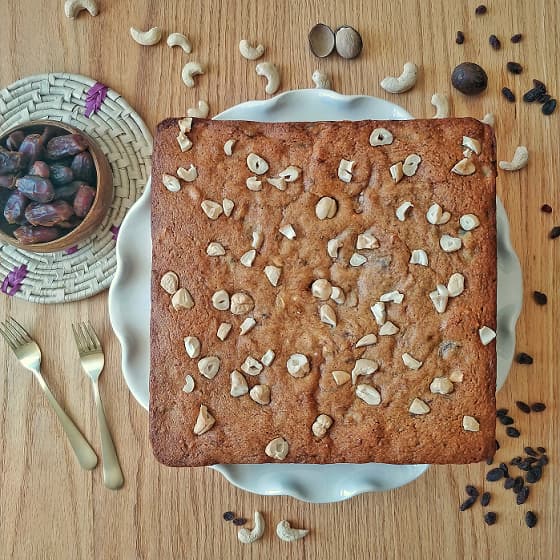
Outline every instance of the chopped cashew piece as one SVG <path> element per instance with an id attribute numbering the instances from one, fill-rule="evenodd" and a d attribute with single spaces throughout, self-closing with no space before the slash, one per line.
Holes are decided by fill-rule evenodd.
<path id="1" fill-rule="evenodd" d="M 285 459 L 289 451 L 289 447 L 288 442 L 283 438 L 279 437 L 270 441 L 265 449 L 265 454 L 274 459 L 281 460 Z"/>
<path id="2" fill-rule="evenodd" d="M 356 386 L 356 396 L 362 400 L 369 405 L 377 405 L 381 403 L 381 396 L 379 392 L 373 387 L 369 385 L 365 384 L 360 384 Z"/>
<path id="3" fill-rule="evenodd" d="M 528 163 L 528 156 L 529 156 L 527 148 L 524 146 L 518 146 L 515 151 L 513 158 L 511 162 L 503 161 L 499 161 L 499 166 L 502 170 L 511 171 L 516 171 L 521 169 L 525 167 Z"/>
<path id="4" fill-rule="evenodd" d="M 237 315 L 241 315 L 246 314 L 252 311 L 254 307 L 254 300 L 250 295 L 240 292 L 234 294 L 231 298 L 231 305 L 230 309 L 232 314 Z"/>
<path id="5" fill-rule="evenodd" d="M 378 363 L 373 360 L 367 359 L 357 359 L 351 373 L 352 379 L 352 384 L 355 384 L 358 377 L 361 376 L 367 376 L 371 375 L 377 371 L 379 366 Z"/>
<path id="6" fill-rule="evenodd" d="M 242 374 L 236 370 L 233 370 L 230 375 L 231 382 L 230 395 L 234 397 L 238 397 L 248 393 L 249 390 L 247 382 Z"/>
<path id="7" fill-rule="evenodd" d="M 358 267 L 361 266 L 367 262 L 367 258 L 364 256 L 358 253 L 353 253 L 353 254 L 350 259 L 349 264 L 354 267 Z"/>
<path id="8" fill-rule="evenodd" d="M 463 136 L 462 143 L 463 147 L 464 147 L 470 150 L 476 154 L 480 154 L 481 150 L 481 145 L 479 140 L 467 136 Z"/>
<path id="9" fill-rule="evenodd" d="M 207 255 L 212 256 L 221 256 L 225 255 L 225 250 L 222 244 L 218 242 L 210 242 L 206 250 Z"/>
<path id="10" fill-rule="evenodd" d="M 330 297 L 334 302 L 340 305 L 344 304 L 345 300 L 345 295 L 343 291 L 340 287 L 333 286 L 332 289 Z"/>
<path id="11" fill-rule="evenodd" d="M 332 287 L 329 281 L 325 279 L 317 279 L 312 283 L 311 288 L 312 295 L 317 298 L 321 300 L 327 300 L 331 297 L 332 291 Z"/>
<path id="12" fill-rule="evenodd" d="M 223 322 L 219 325 L 217 332 L 217 336 L 222 342 L 226 339 L 230 332 L 232 328 L 232 324 Z"/>
<path id="13" fill-rule="evenodd" d="M 224 150 L 225 155 L 230 156 L 231 156 L 233 152 L 233 148 L 237 140 L 233 139 L 228 139 L 224 144 L 223 150 Z"/>
<path id="14" fill-rule="evenodd" d="M 198 75 L 204 74 L 204 69 L 201 64 L 195 61 L 190 61 L 185 64 L 182 70 L 182 79 L 186 86 L 192 88 L 195 84 L 193 76 Z"/>
<path id="15" fill-rule="evenodd" d="M 188 336 L 184 338 L 184 344 L 187 355 L 191 358 L 196 358 L 200 355 L 201 345 L 200 340 L 196 337 L 192 336 Z"/>
<path id="16" fill-rule="evenodd" d="M 191 309 L 194 305 L 194 301 L 189 291 L 184 288 L 180 288 L 173 295 L 171 299 L 171 303 L 175 310 L 184 309 Z"/>
<path id="17" fill-rule="evenodd" d="M 433 303 L 435 308 L 438 313 L 444 313 L 447 307 L 449 296 L 449 292 L 446 286 L 441 284 L 437 284 L 435 291 L 430 292 L 429 296 Z"/>
<path id="18" fill-rule="evenodd" d="M 426 214 L 426 218 L 429 223 L 435 225 L 442 225 L 448 222 L 451 216 L 449 212 L 444 212 L 439 204 L 435 203 L 431 205 Z"/>
<path id="19" fill-rule="evenodd" d="M 198 176 L 196 167 L 192 163 L 188 169 L 181 167 L 178 168 L 176 173 L 179 178 L 185 181 L 190 182 L 194 181 Z"/>
<path id="20" fill-rule="evenodd" d="M 466 231 L 470 231 L 478 227 L 480 224 L 479 220 L 476 215 L 472 214 L 467 214 L 460 217 L 460 225 L 462 229 Z"/>
<path id="21" fill-rule="evenodd" d="M 165 187 L 171 192 L 178 192 L 181 188 L 181 186 L 179 180 L 175 177 L 171 175 L 167 174 L 163 174 L 162 177 L 162 182 Z"/>
<path id="22" fill-rule="evenodd" d="M 433 118 L 448 118 L 450 113 L 449 106 L 449 101 L 448 97 L 444 94 L 438 93 L 433 93 L 431 100 L 431 104 L 436 108 L 436 112 Z"/>
<path id="23" fill-rule="evenodd" d="M 265 530 L 265 526 L 264 519 L 261 513 L 255 510 L 254 517 L 254 528 L 250 532 L 247 528 L 243 528 L 238 531 L 238 540 L 245 544 L 250 544 L 260 539 L 263 535 Z"/>
<path id="24" fill-rule="evenodd" d="M 412 402 L 409 408 L 409 412 L 416 415 L 422 415 L 426 414 L 430 412 L 430 407 L 422 400 L 416 397 Z"/>
<path id="25" fill-rule="evenodd" d="M 256 257 L 256 251 L 255 249 L 251 249 L 245 253 L 240 257 L 240 263 L 244 266 L 248 268 L 252 267 L 254 261 Z"/>
<path id="26" fill-rule="evenodd" d="M 306 356 L 302 354 L 297 353 L 290 356 L 287 362 L 287 367 L 288 373 L 294 377 L 298 378 L 303 377 L 309 373 L 310 369 L 309 361 Z"/>
<path id="27" fill-rule="evenodd" d="M 462 424 L 465 431 L 478 432 L 480 428 L 480 424 L 479 423 L 475 418 L 471 416 L 467 415 L 463 416 Z"/>
<path id="28" fill-rule="evenodd" d="M 369 138 L 369 142 L 372 147 L 387 145 L 392 144 L 393 140 L 393 136 L 391 132 L 384 128 L 377 128 L 372 131 Z"/>
<path id="29" fill-rule="evenodd" d="M 449 376 L 449 380 L 454 383 L 459 383 L 463 381 L 464 374 L 460 371 L 452 371 Z"/>
<path id="30" fill-rule="evenodd" d="M 450 276 L 448 281 L 447 288 L 449 297 L 456 297 L 460 295 L 464 290 L 464 276 L 459 273 L 455 273 Z"/>
<path id="31" fill-rule="evenodd" d="M 341 159 L 339 164 L 338 171 L 338 176 L 340 180 L 347 183 L 351 182 L 352 178 L 352 170 L 355 162 L 343 159 Z"/>
<path id="32" fill-rule="evenodd" d="M 379 248 L 379 243 L 377 239 L 373 234 L 371 228 L 358 235 L 356 243 L 356 250 L 370 249 Z"/>
<path id="33" fill-rule="evenodd" d="M 392 302 L 397 304 L 401 304 L 404 298 L 404 294 L 399 292 L 398 290 L 393 290 L 395 291 L 388 292 L 380 296 L 380 301 L 383 302 Z"/>
<path id="34" fill-rule="evenodd" d="M 410 154 L 405 158 L 403 165 L 403 174 L 409 177 L 413 176 L 416 172 L 421 161 L 421 157 L 416 154 Z"/>
<path id="35" fill-rule="evenodd" d="M 207 102 L 203 100 L 199 100 L 197 108 L 188 108 L 187 113 L 188 117 L 207 118 L 209 113 L 209 106 Z"/>
<path id="36" fill-rule="evenodd" d="M 317 203 L 315 209 L 315 213 L 318 219 L 323 220 L 332 218 L 336 215 L 337 211 L 337 201 L 330 197 L 322 197 Z"/>
<path id="37" fill-rule="evenodd" d="M 272 349 L 268 349 L 262 357 L 260 361 L 267 367 L 271 366 L 275 358 L 275 353 Z"/>
<path id="38" fill-rule="evenodd" d="M 296 181 L 299 177 L 300 169 L 294 166 L 290 166 L 278 173 L 278 176 L 284 179 L 288 183 Z"/>
<path id="39" fill-rule="evenodd" d="M 225 198 L 224 198 L 222 202 L 223 210 L 225 216 L 228 217 L 231 215 L 235 205 L 233 201 L 229 199 Z"/>
<path id="40" fill-rule="evenodd" d="M 141 45 L 146 46 L 152 46 L 156 44 L 161 40 L 162 36 L 162 32 L 160 28 L 154 27 L 146 31 L 142 31 L 135 28 L 131 27 L 129 31 L 134 41 Z"/>
<path id="41" fill-rule="evenodd" d="M 409 261 L 410 264 L 416 264 L 424 266 L 429 266 L 428 257 L 425 251 L 421 249 L 417 249 L 412 251 L 410 260 Z"/>
<path id="42" fill-rule="evenodd" d="M 250 153 L 246 159 L 247 166 L 249 170 L 257 175 L 261 175 L 267 172 L 269 168 L 268 164 L 263 158 L 258 155 L 254 153 Z"/>
<path id="43" fill-rule="evenodd" d="M 327 252 L 330 257 L 336 259 L 338 256 L 338 250 L 343 246 L 343 242 L 341 239 L 335 238 L 334 239 L 330 239 L 327 243 Z"/>
<path id="44" fill-rule="evenodd" d="M 258 192 L 258 191 L 262 190 L 262 181 L 258 180 L 256 176 L 253 176 L 246 179 L 246 185 L 248 189 L 254 192 Z"/>
<path id="45" fill-rule="evenodd" d="M 411 62 L 406 62 L 404 65 L 403 71 L 400 76 L 396 77 L 389 76 L 383 79 L 380 84 L 383 89 L 390 93 L 402 93 L 409 90 L 416 84 L 418 69 L 417 65 Z"/>
<path id="46" fill-rule="evenodd" d="M 418 370 L 423 364 L 423 362 L 417 360 L 408 353 L 404 353 L 403 355 L 402 353 L 402 360 L 406 367 L 413 370 Z"/>
<path id="47" fill-rule="evenodd" d="M 259 230 L 252 232 L 252 240 L 251 247 L 256 250 L 260 249 L 263 243 L 264 239 L 264 234 Z"/>
<path id="48" fill-rule="evenodd" d="M 380 326 L 384 325 L 386 321 L 386 317 L 385 304 L 381 301 L 377 302 L 370 308 L 372 313 L 373 314 L 377 324 Z"/>
<path id="49" fill-rule="evenodd" d="M 179 284 L 179 279 L 176 273 L 172 272 L 173 271 L 168 271 L 161 277 L 160 282 L 161 287 L 169 294 L 172 295 L 177 291 Z"/>
<path id="50" fill-rule="evenodd" d="M 248 333 L 256 324 L 256 320 L 252 317 L 248 317 L 241 323 L 240 328 L 240 335 L 244 335 Z"/>
<path id="51" fill-rule="evenodd" d="M 230 298 L 228 292 L 222 289 L 222 290 L 217 291 L 213 294 L 212 299 L 212 304 L 214 308 L 223 311 L 229 309 L 230 305 Z"/>
<path id="52" fill-rule="evenodd" d="M 182 389 L 183 392 L 188 393 L 192 393 L 194 389 L 195 385 L 194 378 L 190 375 L 186 375 L 185 379 L 185 383 Z"/>
<path id="53" fill-rule="evenodd" d="M 251 356 L 247 356 L 244 362 L 241 366 L 241 370 L 248 375 L 255 376 L 259 375 L 262 372 L 263 366 L 260 362 Z"/>
<path id="54" fill-rule="evenodd" d="M 496 338 L 496 332 L 492 329 L 486 326 L 484 326 L 479 329 L 479 335 L 480 339 L 484 346 L 488 345 L 490 342 Z"/>
<path id="55" fill-rule="evenodd" d="M 274 177 L 270 178 L 266 178 L 266 181 L 270 184 L 276 188 L 281 191 L 285 191 L 287 187 L 285 179 L 281 177 Z"/>
<path id="56" fill-rule="evenodd" d="M 395 334 L 399 332 L 400 329 L 394 324 L 390 321 L 386 321 L 380 328 L 378 334 L 382 336 L 390 336 Z"/>
<path id="57" fill-rule="evenodd" d="M 396 183 L 400 182 L 404 175 L 403 168 L 403 163 L 401 162 L 397 162 L 390 167 L 390 174 L 394 182 Z"/>
<path id="58" fill-rule="evenodd" d="M 323 304 L 320 308 L 319 312 L 320 318 L 322 322 L 334 328 L 337 324 L 336 314 L 333 308 L 328 304 Z"/>
<path id="59" fill-rule="evenodd" d="M 495 121 L 495 117 L 493 113 L 486 113 L 481 121 L 482 123 L 487 124 L 492 127 L 494 127 Z"/>
<path id="60" fill-rule="evenodd" d="M 199 413 L 194 427 L 193 431 L 195 435 L 201 435 L 211 429 L 215 422 L 215 418 L 209 413 L 207 407 L 204 405 L 200 405 Z"/>
<path id="61" fill-rule="evenodd" d="M 412 203 L 409 201 L 405 201 L 397 208 L 396 212 L 396 216 L 400 221 L 404 222 L 406 219 L 406 217 L 408 210 L 414 207 Z"/>
<path id="62" fill-rule="evenodd" d="M 248 60 L 256 60 L 261 57 L 264 53 L 265 49 L 262 44 L 257 44 L 254 48 L 246 39 L 242 39 L 239 44 L 239 50 L 242 56 Z"/>
<path id="63" fill-rule="evenodd" d="M 223 209 L 221 205 L 215 201 L 209 200 L 205 200 L 201 203 L 201 207 L 204 212 L 210 220 L 215 220 L 219 218 L 219 216 L 223 213 Z"/>
<path id="64" fill-rule="evenodd" d="M 476 170 L 476 166 L 475 165 L 471 158 L 464 158 L 454 165 L 454 167 L 450 170 L 454 173 L 463 176 L 468 176 L 474 174 Z"/>
<path id="65" fill-rule="evenodd" d="M 292 542 L 304 538 L 310 531 L 303 529 L 298 529 L 292 528 L 288 521 L 282 520 L 277 524 L 276 531 L 277 536 L 282 540 L 288 542 Z"/>
<path id="66" fill-rule="evenodd" d="M 192 127 L 192 118 L 190 117 L 185 117 L 183 118 L 178 120 L 178 124 L 180 131 L 180 132 L 185 133 L 190 132 Z"/>
<path id="67" fill-rule="evenodd" d="M 430 391 L 435 394 L 449 394 L 454 391 L 454 386 L 452 382 L 448 378 L 444 377 L 437 377 L 432 380 L 430 387 Z"/>
<path id="68" fill-rule="evenodd" d="M 186 152 L 186 151 L 190 150 L 193 144 L 192 142 L 184 132 L 180 131 L 180 132 L 176 138 L 180 148 L 182 152 Z"/>
<path id="69" fill-rule="evenodd" d="M 327 74 L 317 69 L 313 72 L 312 76 L 312 80 L 316 88 L 323 89 L 332 89 L 330 80 Z"/>
<path id="70" fill-rule="evenodd" d="M 373 345 L 377 342 L 377 338 L 375 334 L 371 333 L 369 333 L 360 338 L 355 345 L 356 349 L 357 348 Z"/>
<path id="71" fill-rule="evenodd" d="M 280 74 L 278 69 L 273 63 L 269 62 L 262 62 L 256 65 L 255 70 L 258 76 L 264 76 L 267 80 L 267 84 L 265 88 L 265 92 L 271 95 L 275 93 L 278 89 L 280 84 Z"/>
<path id="72" fill-rule="evenodd" d="M 288 239 L 292 240 L 296 238 L 296 233 L 292 225 L 289 224 L 282 226 L 279 228 L 279 232 Z"/>
<path id="73" fill-rule="evenodd" d="M 264 268 L 264 272 L 271 285 L 275 287 L 277 286 L 279 281 L 282 270 L 282 268 L 271 265 L 269 265 Z"/>
<path id="74" fill-rule="evenodd" d="M 331 427 L 333 423 L 333 419 L 329 416 L 325 414 L 320 414 L 315 420 L 311 427 L 312 432 L 316 437 L 321 438 L 325 436 L 327 431 Z"/>
<path id="75" fill-rule="evenodd" d="M 332 375 L 338 387 L 348 382 L 351 378 L 350 374 L 344 371 L 334 371 L 333 370 Z"/>
<path id="76" fill-rule="evenodd" d="M 199 360 L 197 365 L 200 373 L 205 377 L 209 379 L 213 379 L 217 374 L 220 368 L 220 359 L 215 356 L 208 356 Z"/>
<path id="77" fill-rule="evenodd" d="M 270 387 L 267 385 L 256 385 L 252 387 L 249 393 L 251 399 L 257 403 L 262 405 L 266 405 L 270 403 Z"/>
<path id="78" fill-rule="evenodd" d="M 462 246 L 462 242 L 461 238 L 451 236 L 445 233 L 440 239 L 440 245 L 444 252 L 454 252 L 460 250 Z"/>

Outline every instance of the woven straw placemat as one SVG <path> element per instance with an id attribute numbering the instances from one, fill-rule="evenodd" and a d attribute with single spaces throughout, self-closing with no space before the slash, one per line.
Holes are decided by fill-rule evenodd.
<path id="1" fill-rule="evenodd" d="M 0 275 L 1 291 L 8 295 L 39 303 L 57 303 L 75 301 L 89 297 L 109 287 L 116 268 L 115 246 L 120 225 L 127 211 L 140 196 L 150 173 L 152 146 L 152 137 L 142 119 L 119 94 L 88 77 L 63 73 L 51 73 L 24 78 L 0 91 L 0 134 L 17 125 L 30 120 L 49 119 L 61 121 L 77 127 L 93 138 L 108 158 L 113 173 L 114 195 L 111 207 L 99 228 L 91 237 L 64 252 L 37 254 L 0 244 Z M 89 98 L 96 97 L 97 101 L 92 113 L 91 102 L 86 106 L 89 91 Z"/>

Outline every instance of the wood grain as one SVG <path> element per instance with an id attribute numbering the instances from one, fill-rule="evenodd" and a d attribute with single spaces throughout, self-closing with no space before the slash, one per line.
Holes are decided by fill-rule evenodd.
<path id="1" fill-rule="evenodd" d="M 457 509 L 466 483 L 482 484 L 486 465 L 433 467 L 417 482 L 396 491 L 361 496 L 335 505 L 308 505 L 286 497 L 262 497 L 239 491 L 210 469 L 173 470 L 158 465 L 152 457 L 147 438 L 147 416 L 130 395 L 120 373 L 120 350 L 109 324 L 106 293 L 81 303 L 53 306 L 35 305 L 2 296 L 0 318 L 12 313 L 34 334 L 43 349 L 45 378 L 99 453 L 100 447 L 90 387 L 81 370 L 69 327 L 72 321 L 89 319 L 101 335 L 108 361 L 101 382 L 107 414 L 126 477 L 125 489 L 115 493 L 103 488 L 100 467 L 91 473 L 80 470 L 57 422 L 28 373 L 23 372 L 2 342 L 0 346 L 0 556 L 4 558 L 280 558 L 290 555 L 295 558 L 553 558 L 560 543 L 558 463 L 558 388 L 555 320 L 558 316 L 560 245 L 546 237 L 557 219 L 560 159 L 557 140 L 559 112 L 545 119 L 537 106 L 505 102 L 499 89 L 508 84 L 520 97 L 535 76 L 545 81 L 552 92 L 560 92 L 558 35 L 560 12 L 548 0 L 488 2 L 489 14 L 475 18 L 475 0 L 310 1 L 120 1 L 100 0 L 101 14 L 94 19 L 83 13 L 75 22 L 64 18 L 61 0 L 1 0 L 0 5 L 0 87 L 22 76 L 50 71 L 66 71 L 90 75 L 122 93 L 152 127 L 169 115 L 181 115 L 200 98 L 207 99 L 213 114 L 245 100 L 265 98 L 263 80 L 254 74 L 254 63 L 241 59 L 236 46 L 242 37 L 267 45 L 266 57 L 281 67 L 283 90 L 310 87 L 312 70 L 320 68 L 331 74 L 336 90 L 350 94 L 369 94 L 397 101 L 418 117 L 433 115 L 429 97 L 436 91 L 452 94 L 453 114 L 479 116 L 495 111 L 499 159 L 509 159 L 518 143 L 527 144 L 531 154 L 530 168 L 514 174 L 500 173 L 498 190 L 512 221 L 512 240 L 522 262 L 525 286 L 524 307 L 518 326 L 518 348 L 534 355 L 534 366 L 514 365 L 497 404 L 512 408 L 515 400 L 544 401 L 549 407 L 541 415 L 514 413 L 523 436 L 518 440 L 507 439 L 499 426 L 500 460 L 520 453 L 524 444 L 550 447 L 551 464 L 524 507 L 517 507 L 498 482 L 493 484 L 491 509 L 499 514 L 497 526 L 485 527 L 480 506 L 461 514 Z M 307 46 L 307 32 L 318 20 L 335 27 L 346 23 L 360 29 L 366 47 L 358 60 L 314 59 Z M 466 60 L 479 61 L 489 73 L 490 87 L 483 96 L 468 99 L 451 90 L 448 77 L 455 64 Z M 195 46 L 190 57 L 164 44 L 143 48 L 129 39 L 128 26 L 143 28 L 159 25 L 165 32 L 183 31 Z M 249 547 L 237 542 L 234 527 L 221 521 L 222 512 L 231 509 L 249 518 L 255 509 L 264 512 L 268 525 L 265 538 Z M 382 76 L 398 74 L 406 60 L 413 60 L 423 68 L 416 88 L 400 96 L 387 95 L 378 85 Z M 282 517 L 313 531 L 305 540 L 291 545 L 278 541 L 273 527 Z M 186 89 L 179 77 L 186 58 L 196 59 L 209 67 L 195 89 Z M 524 526 L 523 513 L 529 508 L 539 514 L 539 524 L 531 531 Z M 509 60 L 519 61 L 526 69 L 520 76 L 507 75 L 504 63 Z M 536 289 L 546 292 L 550 300 L 546 307 L 537 307 L 529 294 Z M 502 51 L 491 51 L 487 39 L 494 32 L 502 39 Z M 460 47 L 453 42 L 458 29 L 465 31 L 466 43 Z M 512 45 L 508 38 L 519 31 L 525 35 L 521 44 Z M 545 201 L 556 208 L 552 216 L 538 211 Z"/>

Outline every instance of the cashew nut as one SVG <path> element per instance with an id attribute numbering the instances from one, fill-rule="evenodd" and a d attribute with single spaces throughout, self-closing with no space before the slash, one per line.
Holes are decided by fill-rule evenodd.
<path id="1" fill-rule="evenodd" d="M 276 531 L 277 536 L 282 540 L 286 542 L 292 542 L 304 538 L 310 531 L 303 529 L 298 529 L 292 528 L 289 522 L 284 519 L 277 524 Z"/>
<path id="2" fill-rule="evenodd" d="M 162 32 L 158 27 L 154 27 L 144 32 L 137 29 L 133 27 L 130 28 L 130 33 L 133 39 L 139 44 L 145 46 L 151 46 L 157 44 L 161 40 L 162 36 Z"/>
<path id="3" fill-rule="evenodd" d="M 251 44 L 246 40 L 244 39 L 239 42 L 239 51 L 243 57 L 249 60 L 256 60 L 261 57 L 264 53 L 265 49 L 263 45 L 259 44 L 255 47 L 251 46 Z"/>
<path id="4" fill-rule="evenodd" d="M 493 127 L 495 123 L 495 117 L 493 113 L 487 113 L 481 121 L 481 122 L 489 125 Z"/>
<path id="5" fill-rule="evenodd" d="M 255 70 L 258 76 L 264 76 L 267 80 L 267 84 L 264 91 L 268 94 L 274 94 L 278 90 L 280 83 L 280 74 L 277 67 L 273 63 L 269 62 L 262 62 L 257 65 Z"/>
<path id="6" fill-rule="evenodd" d="M 187 113 L 188 117 L 207 118 L 209 113 L 209 107 L 206 101 L 202 100 L 198 100 L 198 108 L 188 108 Z"/>
<path id="7" fill-rule="evenodd" d="M 193 61 L 186 63 L 183 67 L 181 76 L 183 81 L 187 87 L 194 87 L 194 83 L 193 76 L 197 75 L 204 74 L 204 70 L 201 64 L 197 62 Z"/>
<path id="8" fill-rule="evenodd" d="M 436 109 L 436 113 L 433 118 L 445 118 L 449 117 L 450 110 L 449 109 L 449 100 L 447 96 L 443 94 L 439 93 L 434 93 L 431 99 L 431 103 Z"/>
<path id="9" fill-rule="evenodd" d="M 192 50 L 191 44 L 186 37 L 186 36 L 180 33 L 171 33 L 167 39 L 167 44 L 170 48 L 177 46 L 181 47 L 185 53 L 190 54 Z"/>
<path id="10" fill-rule="evenodd" d="M 330 80 L 327 74 L 317 69 L 313 72 L 312 76 L 312 80 L 314 83 L 316 88 L 327 89 L 332 89 Z"/>
<path id="11" fill-rule="evenodd" d="M 65 14 L 68 18 L 72 19 L 76 18 L 81 11 L 86 10 L 89 12 L 92 17 L 98 15 L 99 11 L 96 0 L 66 0 L 64 7 Z"/>
<path id="12" fill-rule="evenodd" d="M 391 93 L 402 93 L 409 90 L 416 84 L 418 68 L 413 62 L 406 62 L 402 74 L 398 77 L 386 77 L 379 83 L 383 89 Z"/>
<path id="13" fill-rule="evenodd" d="M 528 165 L 528 149 L 524 146 L 518 146 L 515 151 L 513 158 L 511 162 L 503 161 L 499 161 L 499 166 L 502 170 L 511 171 L 516 171 L 521 169 Z"/>
<path id="14" fill-rule="evenodd" d="M 243 528 L 238 531 L 238 540 L 245 544 L 250 544 L 261 538 L 263 536 L 265 529 L 265 524 L 264 519 L 261 513 L 255 510 L 254 517 L 254 527 L 250 532 L 247 528 Z"/>

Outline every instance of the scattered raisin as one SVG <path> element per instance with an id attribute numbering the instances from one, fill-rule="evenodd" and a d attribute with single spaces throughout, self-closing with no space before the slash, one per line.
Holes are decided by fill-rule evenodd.
<path id="1" fill-rule="evenodd" d="M 515 428 L 511 426 L 508 426 L 506 429 L 506 433 L 509 437 L 513 438 L 517 438 L 521 435 L 519 431 Z"/>
<path id="2" fill-rule="evenodd" d="M 550 115 L 555 111 L 557 103 L 556 99 L 550 99 L 543 105 L 541 110 L 544 115 Z"/>
<path id="3" fill-rule="evenodd" d="M 487 512 L 484 516 L 484 520 L 486 524 L 490 526 L 496 523 L 497 517 L 496 513 L 494 512 Z"/>
<path id="4" fill-rule="evenodd" d="M 540 403 L 535 403 L 531 405 L 531 410 L 534 412 L 541 412 L 545 410 L 546 409 L 546 405 L 543 403 L 538 402 Z M 542 449 L 544 450 L 540 452 L 543 453 L 547 450 L 543 448 L 539 448 L 538 447 L 539 451 Z"/>
<path id="5" fill-rule="evenodd" d="M 513 488 L 515 481 L 516 480 L 511 477 L 508 477 L 504 482 L 504 488 L 509 490 L 509 489 Z"/>
<path id="6" fill-rule="evenodd" d="M 535 301 L 538 305 L 546 305 L 547 303 L 547 296 L 544 292 L 534 291 L 533 293 L 533 297 Z"/>
<path id="7" fill-rule="evenodd" d="M 245 524 L 248 521 L 244 518 L 236 518 L 232 520 L 233 524 L 237 526 L 241 526 Z"/>
<path id="8" fill-rule="evenodd" d="M 482 15 L 487 13 L 487 7 L 484 5 L 479 5 L 475 10 L 475 14 L 478 15 Z"/>
<path id="9" fill-rule="evenodd" d="M 499 416 L 498 419 L 501 424 L 505 426 L 509 426 L 514 423 L 514 419 L 509 416 L 505 415 L 503 416 Z"/>
<path id="10" fill-rule="evenodd" d="M 529 405 L 522 401 L 516 401 L 516 405 L 519 409 L 520 410 L 525 413 L 528 414 L 531 412 Z"/>
<path id="11" fill-rule="evenodd" d="M 552 208 L 549 204 L 543 204 L 541 207 L 541 211 L 547 213 L 552 213 L 553 209 Z"/>
<path id="12" fill-rule="evenodd" d="M 532 457 L 537 457 L 538 455 L 538 454 L 532 447 L 526 446 L 528 447 L 524 447 L 524 452 L 528 455 Z"/>
<path id="13" fill-rule="evenodd" d="M 228 522 L 234 519 L 235 515 L 235 513 L 230 511 L 228 511 L 223 514 L 223 519 Z"/>
<path id="14" fill-rule="evenodd" d="M 501 91 L 502 91 L 503 96 L 510 102 L 515 102 L 515 96 L 513 92 L 508 88 L 507 87 L 503 87 Z"/>
<path id="15" fill-rule="evenodd" d="M 515 358 L 517 363 L 525 365 L 529 365 L 533 364 L 533 357 L 528 354 L 524 352 L 520 352 Z"/>
<path id="16" fill-rule="evenodd" d="M 475 497 L 475 498 L 479 496 L 479 492 L 477 488 L 472 485 L 467 485 L 465 489 L 465 490 L 468 496 Z"/>
<path id="17" fill-rule="evenodd" d="M 489 38 L 489 43 L 491 47 L 495 50 L 499 50 L 501 47 L 501 43 L 499 39 L 498 39 L 496 35 L 492 34 Z"/>
<path id="18" fill-rule="evenodd" d="M 480 502 L 483 507 L 484 507 L 488 506 L 490 502 L 491 494 L 488 492 L 484 492 L 481 497 Z"/>
<path id="19" fill-rule="evenodd" d="M 508 412 L 508 409 L 504 408 L 499 408 L 496 413 L 497 417 L 506 416 Z"/>
<path id="20" fill-rule="evenodd" d="M 519 34 L 514 34 L 511 38 L 511 42 L 514 43 L 519 43 L 522 39 L 522 34 L 518 33 Z"/>
<path id="21" fill-rule="evenodd" d="M 524 486 L 524 480 L 522 476 L 519 476 L 515 478 L 514 484 L 512 488 L 514 493 L 518 494 L 523 488 Z"/>
<path id="22" fill-rule="evenodd" d="M 560 236 L 560 226 L 557 226 L 553 227 L 549 234 L 549 238 L 552 239 L 554 239 Z"/>
<path id="23" fill-rule="evenodd" d="M 525 522 L 527 526 L 527 527 L 532 528 L 537 524 L 537 517 L 535 513 L 530 510 L 526 512 L 525 518 Z"/>
<path id="24" fill-rule="evenodd" d="M 526 476 L 526 480 L 527 482 L 532 484 L 537 482 L 541 479 L 542 475 L 542 466 L 536 466 L 531 468 L 528 472 Z"/>
<path id="25" fill-rule="evenodd" d="M 522 65 L 516 62 L 511 61 L 507 63 L 506 67 L 509 72 L 517 75 L 522 73 L 523 69 Z"/>
<path id="26" fill-rule="evenodd" d="M 492 482 L 497 481 L 504 477 L 504 473 L 502 469 L 500 468 L 494 468 L 489 471 L 486 475 L 486 480 L 490 481 Z"/>
<path id="27" fill-rule="evenodd" d="M 460 506 L 460 511 L 464 511 L 470 508 L 476 502 L 476 498 L 472 497 L 468 497 Z"/>
<path id="28" fill-rule="evenodd" d="M 521 505 L 525 503 L 528 498 L 530 490 L 528 486 L 523 486 L 517 494 L 516 499 L 516 501 L 517 505 Z"/>

